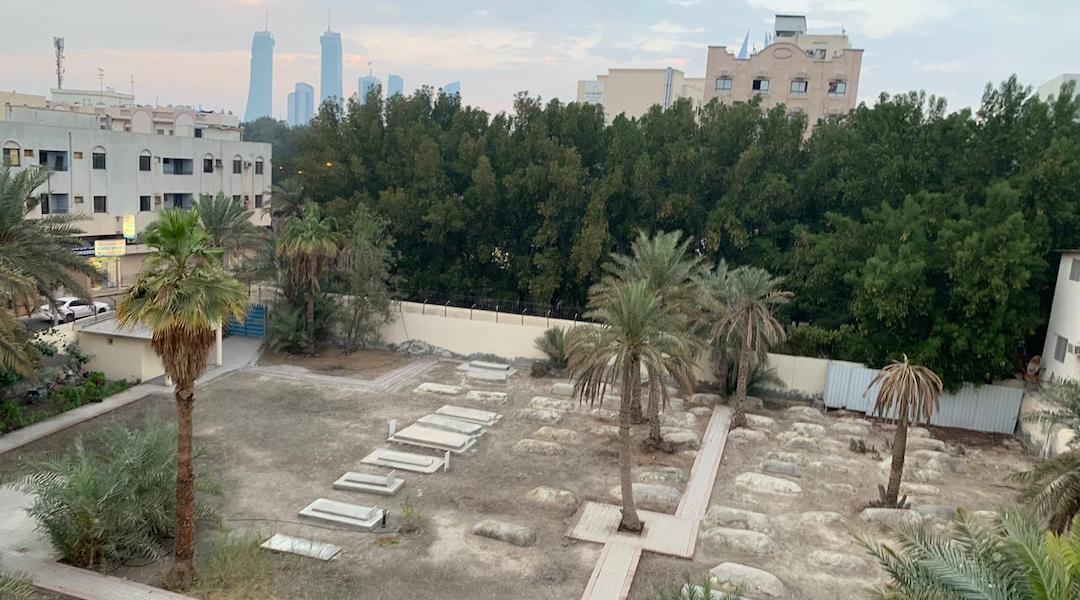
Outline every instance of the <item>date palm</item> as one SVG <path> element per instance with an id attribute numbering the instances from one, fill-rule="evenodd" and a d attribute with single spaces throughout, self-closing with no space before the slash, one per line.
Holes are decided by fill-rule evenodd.
<path id="1" fill-rule="evenodd" d="M 237 202 L 220 193 L 215 196 L 204 195 L 194 204 L 202 226 L 210 237 L 213 246 L 223 249 L 222 261 L 225 268 L 232 268 L 246 254 L 257 249 L 265 232 L 250 221 L 254 213 Z"/>
<path id="2" fill-rule="evenodd" d="M 284 180 L 273 186 L 270 203 L 264 210 L 271 218 L 272 229 L 276 232 L 280 232 L 282 223 L 291 217 L 302 217 L 307 199 L 303 185 L 299 178 L 293 177 Z"/>
<path id="3" fill-rule="evenodd" d="M 763 269 L 743 266 L 730 271 L 725 278 L 725 284 L 714 288 L 716 303 L 722 310 L 711 331 L 713 348 L 721 347 L 725 349 L 738 348 L 738 368 L 732 428 L 746 426 L 745 407 L 749 378 L 753 360 L 784 339 L 785 331 L 772 312 L 777 307 L 791 299 L 791 293 L 779 289 L 781 281 Z"/>
<path id="4" fill-rule="evenodd" d="M 72 294 L 88 300 L 90 293 L 77 276 L 91 276 L 96 272 L 86 259 L 74 253 L 74 249 L 86 243 L 79 237 L 83 232 L 76 224 L 85 217 L 66 214 L 52 214 L 39 217 L 30 215 L 41 202 L 32 192 L 47 182 L 49 174 L 45 169 L 29 168 L 18 172 L 0 166 L 0 295 L 7 306 L 35 306 L 40 295 L 52 303 L 58 290 L 65 289 Z M 0 365 L 24 375 L 29 375 L 33 359 L 19 339 L 15 328 L 19 326 L 14 314 L 6 308 L 0 316 Z"/>
<path id="5" fill-rule="evenodd" d="M 632 388 L 640 382 L 641 370 L 645 371 L 653 385 L 658 385 L 667 376 L 678 372 L 691 353 L 691 346 L 685 333 L 685 318 L 666 309 L 658 296 L 651 291 L 645 281 L 616 284 L 602 294 L 591 296 L 587 316 L 600 325 L 575 327 L 567 335 L 567 371 L 574 378 L 579 401 L 601 407 L 608 387 L 621 384 L 619 415 L 620 481 L 622 501 L 621 528 L 628 531 L 640 531 L 642 527 L 633 497 L 631 432 Z"/>
<path id="6" fill-rule="evenodd" d="M 144 325 L 152 330 L 152 347 L 162 361 L 165 372 L 175 383 L 174 395 L 177 406 L 178 440 L 176 487 L 176 523 L 175 560 L 167 579 L 171 586 L 180 589 L 190 587 L 196 576 L 194 559 L 195 495 L 192 436 L 195 380 L 206 370 L 208 353 L 215 340 L 215 331 L 227 318 L 243 316 L 246 300 L 244 288 L 220 264 L 221 249 L 214 247 L 209 235 L 200 225 L 198 212 L 167 209 L 160 214 L 157 225 L 145 233 L 143 241 L 156 252 L 148 255 L 134 284 L 117 304 L 117 322 L 124 326 Z"/>
<path id="7" fill-rule="evenodd" d="M 1021 497 L 1054 531 L 1064 531 L 1080 512 L 1080 382 L 1073 379 L 1045 384 L 1040 398 L 1050 408 L 1024 416 L 1025 420 L 1044 424 L 1051 433 L 1056 433 L 1058 426 L 1072 431 L 1073 435 L 1068 444 L 1067 450 L 1037 463 L 1032 470 L 1019 474 L 1016 478 L 1028 485 Z"/>
<path id="8" fill-rule="evenodd" d="M 692 327 L 703 322 L 701 307 L 701 284 L 703 272 L 703 259 L 689 251 L 690 239 L 683 239 L 681 232 L 659 232 L 651 236 L 641 231 L 631 245 L 629 255 L 613 253 L 603 267 L 605 274 L 590 293 L 605 295 L 621 283 L 644 281 L 650 291 L 658 296 L 665 310 L 686 317 L 685 322 Z M 661 442 L 659 417 L 661 408 L 666 406 L 667 396 L 664 385 L 654 385 L 650 381 L 646 417 L 650 424 L 648 440 L 655 445 Z M 692 361 L 688 368 L 679 372 L 675 380 L 684 393 L 692 391 Z M 631 416 L 633 422 L 641 422 L 640 386 L 635 385 Z"/>
<path id="9" fill-rule="evenodd" d="M 881 500 L 883 505 L 890 507 L 897 504 L 904 467 L 909 424 L 928 423 L 939 407 L 939 399 L 943 389 L 941 379 L 928 367 L 912 364 L 905 354 L 902 361 L 895 361 L 878 372 L 867 387 L 866 394 L 876 385 L 880 385 L 876 396 L 873 414 L 884 417 L 893 417 L 897 420 L 892 449 L 892 457 L 889 481 Z"/>
<path id="10" fill-rule="evenodd" d="M 282 233 L 277 242 L 277 252 L 285 269 L 286 296 L 292 298 L 303 297 L 305 302 L 305 323 L 308 352 L 313 352 L 316 346 L 315 333 L 315 304 L 321 290 L 321 282 L 338 256 L 340 248 L 340 236 L 335 232 L 333 218 L 321 218 L 318 206 L 314 204 L 307 204 L 302 217 L 291 217 L 284 222 Z"/>

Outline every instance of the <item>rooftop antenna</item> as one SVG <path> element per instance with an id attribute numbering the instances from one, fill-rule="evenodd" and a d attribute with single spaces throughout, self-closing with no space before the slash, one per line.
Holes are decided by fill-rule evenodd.
<path id="1" fill-rule="evenodd" d="M 369 76 L 372 76 L 373 74 L 373 69 L 372 62 L 370 61 L 368 62 L 369 72 Z"/>
<path id="2" fill-rule="evenodd" d="M 103 93 L 104 89 L 103 84 L 104 72 L 102 68 L 98 66 L 97 71 L 97 78 L 99 82 L 99 93 Z"/>
<path id="3" fill-rule="evenodd" d="M 268 17 L 268 11 L 266 11 L 265 14 L 265 31 L 269 32 Z"/>
<path id="4" fill-rule="evenodd" d="M 62 89 L 62 84 L 64 72 L 64 68 L 63 64 L 64 58 L 64 37 L 53 37 L 53 43 L 55 50 L 56 73 L 57 81 L 57 89 Z"/>
<path id="5" fill-rule="evenodd" d="M 328 27 L 327 32 L 331 31 L 331 24 L 332 10 L 328 8 Z"/>
<path id="6" fill-rule="evenodd" d="M 135 79 L 133 75 L 131 75 L 130 78 L 130 92 L 132 96 L 133 97 L 134 97 L 134 93 Z"/>

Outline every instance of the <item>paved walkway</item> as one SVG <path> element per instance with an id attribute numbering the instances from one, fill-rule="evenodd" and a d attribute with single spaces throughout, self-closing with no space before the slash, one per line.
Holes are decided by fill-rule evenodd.
<path id="1" fill-rule="evenodd" d="M 692 559 L 701 520 L 705 515 L 725 446 L 731 418 L 731 410 L 725 406 L 716 406 L 705 432 L 700 449 L 675 515 L 638 511 L 646 529 L 639 535 L 632 535 L 616 531 L 622 514 L 619 506 L 589 502 L 580 509 L 567 534 L 570 538 L 606 544 L 582 596 L 582 600 L 625 600 L 629 593 L 640 556 L 644 550 Z"/>
<path id="2" fill-rule="evenodd" d="M 242 371 L 266 376 L 338 387 L 378 392 L 396 392 L 411 381 L 437 364 L 437 359 L 425 357 L 403 367 L 389 372 L 373 380 L 367 380 L 351 377 L 321 374 L 302 367 L 286 365 L 260 366 L 248 366 Z"/>

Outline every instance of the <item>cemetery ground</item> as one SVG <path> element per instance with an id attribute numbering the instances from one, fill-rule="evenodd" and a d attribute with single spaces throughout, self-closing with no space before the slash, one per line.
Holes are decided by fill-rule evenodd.
<path id="1" fill-rule="evenodd" d="M 245 531 L 267 537 L 277 532 L 342 547 L 339 557 L 328 562 L 288 555 L 272 555 L 273 577 L 267 588 L 274 598 L 432 599 L 580 598 L 603 547 L 564 537 L 578 507 L 586 500 L 617 503 L 618 453 L 612 414 L 578 406 L 552 378 L 533 379 L 523 367 L 505 383 L 468 380 L 456 361 L 442 360 L 394 390 L 349 385 L 348 379 L 374 379 L 418 359 L 384 352 L 360 352 L 349 357 L 282 363 L 268 356 L 257 369 L 244 369 L 219 378 L 199 390 L 195 418 L 198 474 L 221 492 L 211 499 L 221 523 L 199 523 L 199 552 L 205 557 L 221 536 Z M 808 405 L 768 404 L 751 410 L 751 429 L 730 434 L 692 561 L 644 552 L 629 596 L 634 600 L 648 599 L 656 587 L 688 575 L 700 580 L 713 569 L 722 579 L 740 571 L 729 563 L 760 569 L 778 581 L 753 572 L 743 594 L 750 598 L 853 598 L 885 579 L 851 534 L 887 537 L 893 514 L 862 513 L 888 475 L 890 427 L 851 415 L 821 413 Z M 1008 477 L 1034 462 L 1011 438 L 934 429 L 914 431 L 909 440 L 905 491 L 916 510 L 906 516 L 945 524 L 952 509 L 991 510 L 1015 500 L 1018 488 Z M 428 474 L 397 472 L 407 483 L 394 497 L 335 490 L 331 484 L 348 470 L 385 475 L 389 470 L 360 463 L 362 458 L 378 448 L 442 456 L 436 452 L 386 442 L 390 420 L 402 428 L 446 404 L 495 411 L 503 415 L 466 453 L 451 456 L 450 470 Z M 645 450 L 645 425 L 634 430 L 639 508 L 673 513 L 694 458 L 692 440 L 673 453 Z M 77 435 L 91 433 L 112 422 L 138 428 L 150 419 L 172 423 L 175 409 L 170 395 L 154 395 L 0 457 L 0 470 L 9 474 L 19 470 L 19 458 L 67 448 Z M 330 526 L 300 517 L 297 512 L 317 498 L 376 506 L 390 510 L 386 531 L 365 532 Z M 709 418 L 711 397 L 699 395 L 672 404 L 664 424 L 701 435 Z M 472 527 L 487 518 L 521 525 L 535 532 L 535 543 L 524 547 L 472 534 Z M 172 557 L 121 566 L 114 574 L 159 586 Z M 396 533 L 405 499 L 419 510 L 416 533 Z M 442 395 L 416 390 L 425 381 L 462 387 L 460 394 Z M 506 401 L 467 399 L 469 390 L 506 392 Z M 339 385 L 296 376 L 309 368 L 319 376 L 341 376 Z M 863 440 L 866 452 L 851 450 L 851 439 Z"/>

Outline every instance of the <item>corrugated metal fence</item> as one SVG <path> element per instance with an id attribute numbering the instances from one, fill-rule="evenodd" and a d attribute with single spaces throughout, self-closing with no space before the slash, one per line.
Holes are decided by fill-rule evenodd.
<path id="1" fill-rule="evenodd" d="M 966 383 L 957 393 L 942 395 L 939 411 L 931 419 L 931 425 L 960 428 L 978 431 L 1010 434 L 1014 432 L 1023 396 L 1023 390 L 999 385 L 974 386 Z M 878 371 L 867 368 L 834 364 L 829 367 L 824 396 L 825 403 L 828 408 L 843 408 L 848 410 L 867 413 L 872 411 L 878 385 L 867 392 L 867 387 Z"/>

